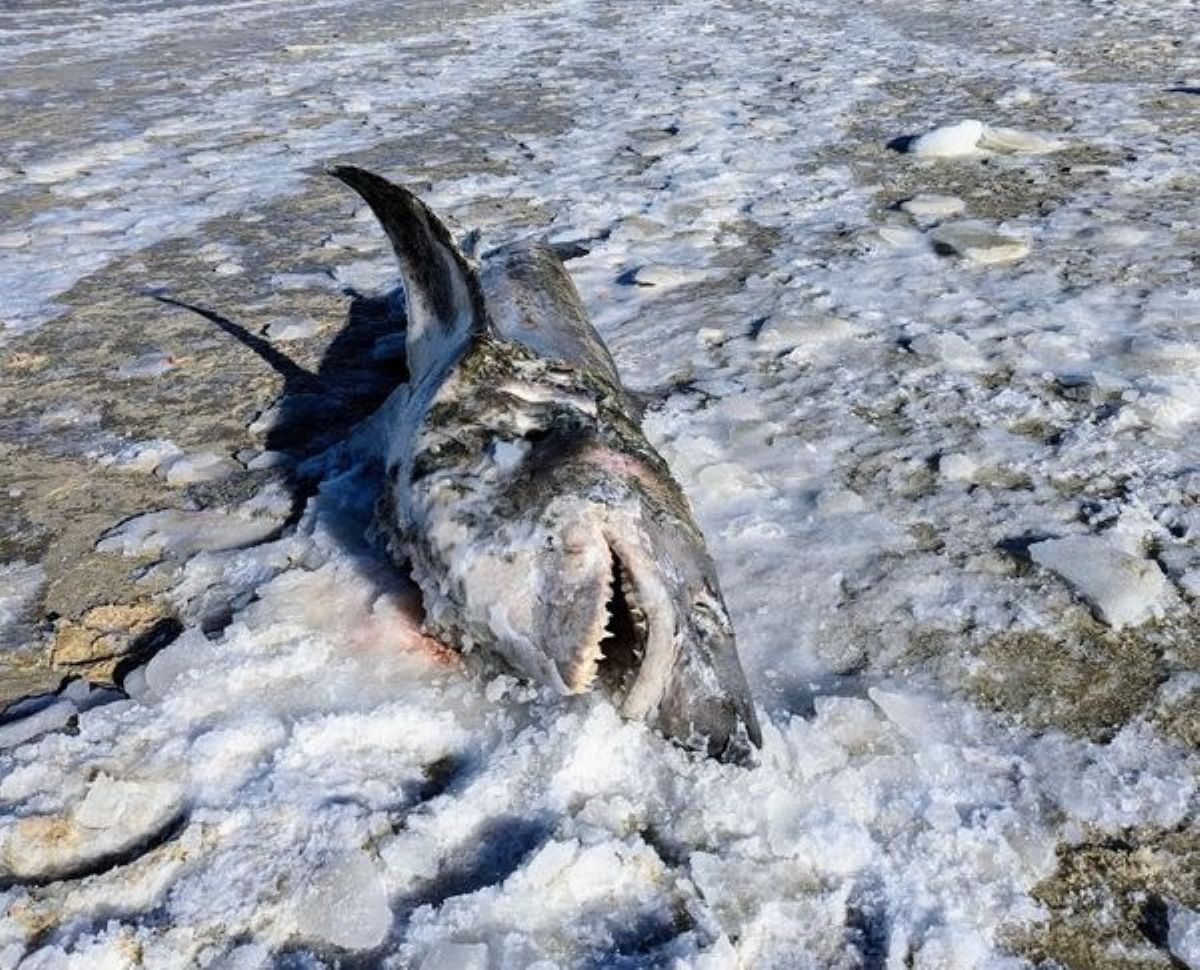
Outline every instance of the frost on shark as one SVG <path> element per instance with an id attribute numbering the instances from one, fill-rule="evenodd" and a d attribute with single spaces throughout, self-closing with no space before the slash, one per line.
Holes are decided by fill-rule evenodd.
<path id="1" fill-rule="evenodd" d="M 68 12 L 3 14 L 5 129 L 23 132 L 0 164 L 5 342 L 0 351 L 1 520 L 0 623 L 14 668 L 54 642 L 109 651 L 114 616 L 176 620 L 183 632 L 151 657 L 96 659 L 63 691 L 25 701 L 0 724 L 0 966 L 405 967 L 1153 967 L 1197 964 L 1197 509 L 1194 159 L 1200 152 L 1194 12 L 1184 0 L 1096 4 L 809 2 L 629 5 L 563 2 L 408 5 L 402 23 L 386 5 L 231 3 L 113 5 L 97 0 Z M 678 479 L 711 551 L 763 728 L 760 763 L 751 770 L 695 757 L 592 694 L 564 698 L 476 652 L 452 653 L 420 632 L 418 596 L 370 533 L 384 456 L 332 431 L 331 412 L 354 416 L 401 343 L 387 328 L 395 267 L 369 211 L 315 171 L 342 161 L 403 178 L 485 252 L 531 237 L 556 247 L 630 391 L 649 402 L 643 433 Z"/>
<path id="2" fill-rule="evenodd" d="M 685 496 L 640 430 L 637 411 L 555 252 L 543 243 L 514 244 L 486 255 L 478 271 L 467 262 L 436 215 L 407 190 L 363 169 L 342 166 L 332 173 L 365 198 L 393 242 L 404 280 L 408 379 L 369 422 L 385 458 L 386 486 L 376 508 L 394 553 L 411 571 L 423 594 L 427 628 L 457 646 L 496 652 L 517 671 L 568 696 L 599 687 L 629 717 L 647 720 L 680 742 L 727 760 L 747 760 L 762 738 L 712 563 Z"/>

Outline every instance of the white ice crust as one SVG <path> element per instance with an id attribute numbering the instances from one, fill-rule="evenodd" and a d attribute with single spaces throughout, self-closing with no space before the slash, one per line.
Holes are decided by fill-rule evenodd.
<path id="1" fill-rule="evenodd" d="M 85 710 L 71 699 L 0 725 L 0 864 L 0 966 L 36 970 L 117 968 L 270 967 L 282 952 L 307 969 L 347 956 L 385 967 L 565 967 L 614 959 L 635 926 L 672 968 L 891 966 L 1011 970 L 1010 931 L 1047 917 L 1031 890 L 1055 870 L 1057 845 L 1134 826 L 1195 826 L 1198 758 L 1141 716 L 1100 744 L 979 709 L 956 678 L 988 673 L 972 648 L 992 636 L 1049 629 L 1080 600 L 1130 636 L 1186 614 L 1199 593 L 1196 426 L 1200 418 L 1193 223 L 1182 216 L 1200 133 L 1168 125 L 1185 97 L 1138 73 L 1102 84 L 1050 57 L 1080 37 L 1075 8 L 1026 0 L 979 0 L 961 15 L 992 18 L 1028 56 L 908 30 L 908 4 L 647 4 L 628 16 L 566 0 L 425 17 L 420 3 L 386 23 L 362 0 L 319 0 L 301 17 L 275 3 L 121 4 L 91 0 L 8 19 L 0 46 L 24 72 L 54 60 L 67 80 L 93 63 L 134 65 L 148 87 L 88 89 L 87 129 L 33 133 L 0 157 L 0 187 L 17 202 L 0 215 L 0 313 L 11 333 L 39 326 L 76 282 L 120 264 L 134 285 L 153 284 L 120 260 L 167 239 L 205 239 L 225 218 L 262 218 L 274 202 L 311 191 L 311 172 L 373 146 L 434 137 L 439 160 L 486 148 L 488 165 L 421 169 L 423 198 L 499 243 L 533 232 L 588 244 L 570 272 L 630 386 L 657 395 L 646 428 L 687 490 L 709 542 L 765 723 L 762 765 L 749 771 L 691 758 L 594 697 L 552 698 L 496 666 L 450 658 L 419 635 L 414 595 L 383 556 L 345 538 L 366 532 L 375 484 L 349 470 L 324 482 L 296 529 L 277 536 L 281 505 L 155 510 L 108 533 L 106 551 L 164 560 L 154 573 L 189 620 L 188 630 L 125 683 L 131 697 Z M 231 459 L 107 432 L 102 417 L 68 402 L 34 419 L 31 434 L 85 438 L 97 462 L 186 484 L 235 471 Z M 392 281 L 394 266 L 371 216 L 347 204 L 323 245 L 269 281 L 276 289 L 327 293 Z M 962 236 L 938 247 L 931 225 L 955 219 L 1029 244 L 1023 259 L 975 261 Z M 37 566 L 0 566 L 0 630 L 20 630 L 45 581 Z M 1190 37 L 1195 6 L 1185 0 L 1127 0 L 1121 17 Z M 253 254 L 222 243 L 200 254 L 222 291 L 256 269 Z M 1033 188 L 1015 215 L 991 210 L 990 171 Z M 915 72 L 938 91 L 897 118 L 891 81 Z M 1195 965 L 1195 915 L 1172 907 L 1169 946 Z M 467 108 L 502 106 L 513 127 L 494 136 L 470 129 Z M 230 625 L 208 637 L 197 620 L 209 598 L 234 607 Z M 861 180 L 856 152 L 905 174 L 904 196 L 884 177 Z M 1031 547 L 1037 570 L 1005 550 L 1025 536 L 1059 536 Z M 886 150 L 887 139 L 925 129 L 914 155 Z M 34 121 L 51 88 L 29 88 L 19 110 Z M 1197 683 L 1176 674 L 1160 690 L 1186 701 Z M 306 339 L 307 326 L 278 325 L 268 337 Z M 238 18 L 230 50 L 209 29 Z M 83 875 L 35 888 L 59 870 Z M 250 53 L 255 29 L 273 42 Z M 131 381 L 163 364 L 142 360 Z"/>

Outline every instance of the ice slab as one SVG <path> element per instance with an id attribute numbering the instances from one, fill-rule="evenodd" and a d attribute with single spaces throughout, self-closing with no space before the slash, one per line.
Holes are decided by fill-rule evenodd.
<path id="1" fill-rule="evenodd" d="M 369 950 L 383 942 L 391 926 L 392 916 L 383 884 L 377 869 L 366 853 L 360 851 L 341 855 L 316 872 L 297 903 L 296 910 L 297 928 L 306 938 L 315 939 L 348 950 Z"/>
<path id="2" fill-rule="evenodd" d="M 1137 625 L 1163 615 L 1177 596 L 1156 562 L 1125 552 L 1098 536 L 1073 536 L 1045 541 L 1031 545 L 1028 552 L 1036 563 L 1060 575 L 1092 608 L 1102 621 L 1117 629 Z"/>
<path id="3" fill-rule="evenodd" d="M 927 193 L 921 193 L 901 203 L 899 208 L 918 218 L 939 218 L 958 214 L 964 211 L 967 204 L 957 196 Z"/>
<path id="4" fill-rule="evenodd" d="M 907 152 L 915 156 L 931 158 L 946 158 L 969 157 L 979 154 L 979 143 L 984 131 L 984 125 L 980 120 L 969 119 L 960 122 L 935 128 L 915 138 L 907 147 Z"/>
<path id="5" fill-rule="evenodd" d="M 932 236 L 939 251 L 949 255 L 956 255 L 972 263 L 980 265 L 988 265 L 1012 262 L 1025 258 L 1031 251 L 1031 241 L 996 232 L 987 227 L 973 223 L 957 223 L 941 226 L 933 232 Z"/>
<path id="6" fill-rule="evenodd" d="M 150 840 L 174 822 L 182 806 L 182 790 L 172 781 L 148 779 L 121 779 L 101 773 L 91 784 L 81 802 L 63 815 L 32 815 L 21 819 L 8 829 L 0 851 L 0 868 L 9 876 L 24 880 L 37 880 L 59 878 L 79 871 Z"/>

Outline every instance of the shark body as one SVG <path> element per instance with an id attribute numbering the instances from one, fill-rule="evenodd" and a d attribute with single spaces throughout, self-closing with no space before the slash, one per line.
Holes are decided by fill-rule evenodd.
<path id="1" fill-rule="evenodd" d="M 462 650 L 487 649 L 519 673 L 567 695 L 600 688 L 626 717 L 644 720 L 675 741 L 723 760 L 746 761 L 762 740 L 713 563 L 684 493 L 641 430 L 639 407 L 622 384 L 612 357 L 588 319 L 571 279 L 555 252 L 543 243 L 520 243 L 491 252 L 477 265 L 464 256 L 440 221 L 413 193 L 363 169 L 342 166 L 332 172 L 367 201 L 390 238 L 399 261 L 407 315 L 408 384 L 396 390 L 377 416 L 387 472 L 376 516 L 395 556 L 408 564 L 422 593 L 428 633 Z"/>

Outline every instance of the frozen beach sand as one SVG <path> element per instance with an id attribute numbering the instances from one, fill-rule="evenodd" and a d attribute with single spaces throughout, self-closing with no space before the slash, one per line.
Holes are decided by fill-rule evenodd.
<path id="1" fill-rule="evenodd" d="M 1165 966 L 1184 957 L 1195 912 L 1197 713 L 1195 366 L 1194 172 L 1197 98 L 1171 90 L 1200 72 L 1186 46 L 1188 5 L 1133 3 L 1079 22 L 1077 9 L 1029 3 L 761 5 L 640 11 L 566 4 L 411 6 L 402 24 L 377 6 L 329 2 L 298 18 L 251 4 L 240 31 L 215 31 L 212 8 L 144 5 L 89 25 L 64 13 L 8 26 L 5 129 L 26 132 L 3 166 L 6 323 L 0 354 L 3 558 L 10 697 L 54 689 L 67 674 L 118 679 L 129 699 L 49 697 L 12 712 L 0 774 L 5 966 L 129 965 L 321 966 L 351 959 L 393 966 L 906 966 Z M 376 480 L 349 455 L 288 472 L 338 439 L 400 377 L 390 257 L 374 223 L 318 171 L 349 158 L 409 182 L 484 247 L 533 231 L 570 245 L 572 272 L 629 383 L 653 400 L 648 427 L 688 491 L 709 539 L 770 732 L 761 767 L 750 773 L 694 762 L 598 703 L 541 697 L 481 660 L 455 665 L 416 633 L 412 592 L 365 537 Z M 927 159 L 888 150 L 890 139 L 967 119 L 1065 142 L 1060 150 Z M 1039 564 L 1039 545 L 1080 536 L 1159 570 L 1151 598 Z M 959 222 L 1030 244 L 1023 259 L 988 263 L 939 253 L 938 233 Z M 174 640 L 142 640 L 161 615 L 178 622 Z M 124 792 L 150 792 L 142 813 L 116 812 Z"/>

